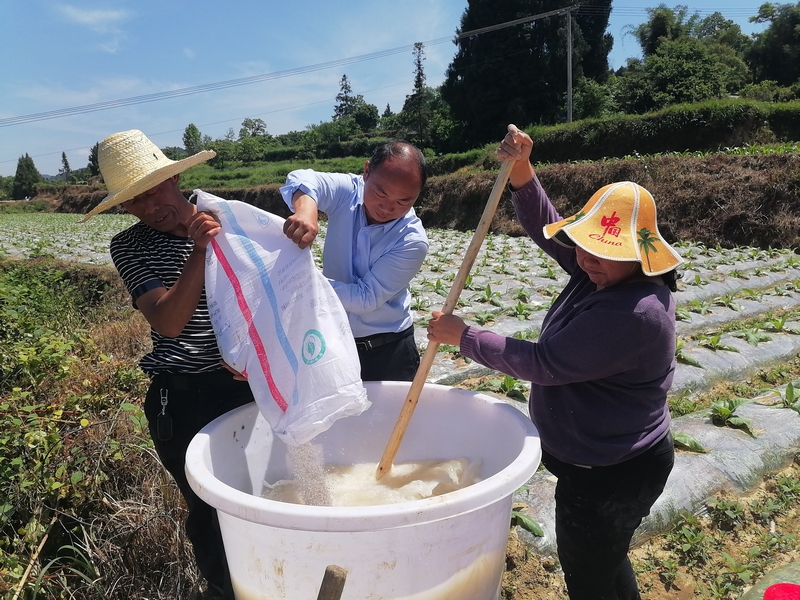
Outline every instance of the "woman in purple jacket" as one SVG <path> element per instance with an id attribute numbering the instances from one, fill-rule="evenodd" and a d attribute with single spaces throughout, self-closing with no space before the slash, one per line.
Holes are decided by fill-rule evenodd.
<path id="1" fill-rule="evenodd" d="M 542 188 L 529 159 L 534 144 L 529 136 L 511 125 L 497 152 L 502 160 L 516 160 L 509 179 L 516 215 L 531 238 L 570 274 L 570 280 L 547 313 L 537 342 L 508 338 L 466 324 L 457 316 L 434 312 L 428 328 L 428 339 L 443 344 L 460 345 L 461 354 L 489 367 L 531 382 L 530 415 L 540 434 L 544 466 L 559 479 L 556 488 L 556 537 L 558 553 L 571 600 L 640 599 L 634 572 L 627 555 L 632 535 L 664 488 L 674 460 L 667 396 L 675 369 L 675 305 L 671 292 L 676 290 L 676 268 L 683 260 L 662 238 L 657 228 L 655 203 L 646 189 L 631 182 L 618 182 L 599 189 L 579 213 L 565 220 L 559 216 Z"/>

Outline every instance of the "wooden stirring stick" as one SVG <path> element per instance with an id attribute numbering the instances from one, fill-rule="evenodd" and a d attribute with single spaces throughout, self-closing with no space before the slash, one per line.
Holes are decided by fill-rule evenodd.
<path id="1" fill-rule="evenodd" d="M 454 281 L 441 312 L 448 315 L 452 313 L 490 225 L 514 163 L 512 160 L 503 161 L 481 218 Z M 377 469 L 376 479 L 379 479 L 390 470 L 411 418 L 418 402 L 420 394 L 433 362 L 439 346 L 438 342 L 429 341 L 427 348 L 422 358 L 391 436 Z"/>

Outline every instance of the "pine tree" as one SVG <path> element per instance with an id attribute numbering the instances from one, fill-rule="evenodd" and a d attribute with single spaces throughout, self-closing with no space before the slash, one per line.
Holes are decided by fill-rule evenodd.
<path id="1" fill-rule="evenodd" d="M 333 120 L 339 120 L 351 116 L 353 112 L 355 99 L 352 93 L 352 88 L 347 76 L 343 75 L 340 81 L 340 90 L 336 97 L 336 103 L 334 109 Z"/>
<path id="2" fill-rule="evenodd" d="M 100 175 L 99 163 L 98 159 L 99 145 L 99 141 L 91 148 L 88 161 L 87 167 L 90 173 L 90 177 L 95 177 Z"/>
<path id="3" fill-rule="evenodd" d="M 430 109 L 430 101 L 433 95 L 432 91 L 425 85 L 426 79 L 423 66 L 424 57 L 424 45 L 418 41 L 414 46 L 414 90 L 412 94 L 407 96 L 401 114 L 401 124 L 408 129 L 408 137 L 418 145 L 423 146 L 429 145 L 430 138 L 429 133 Z"/>
<path id="4" fill-rule="evenodd" d="M 536 123 L 551 124 L 565 119 L 567 80 L 567 50 L 566 29 L 568 14 L 562 13 L 476 35 L 459 37 L 457 54 L 448 68 L 442 91 L 443 98 L 450 105 L 454 119 L 465 125 L 464 131 L 471 137 L 468 141 L 471 146 L 498 140 L 504 135 L 508 122 L 523 127 Z M 573 5 L 577 7 L 571 14 L 573 82 L 585 77 L 604 82 L 608 76 L 608 56 L 613 40 L 606 32 L 611 0 L 599 0 L 585 11 L 575 0 L 571 0 L 566 4 L 552 0 L 470 0 L 461 20 L 459 33 L 530 17 Z"/>
<path id="5" fill-rule="evenodd" d="M 12 187 L 12 198 L 19 200 L 34 196 L 36 192 L 35 186 L 42 181 L 42 177 L 40 173 L 37 169 L 32 158 L 27 153 L 19 159 Z"/>
<path id="6" fill-rule="evenodd" d="M 71 169 L 65 152 L 62 152 L 62 157 L 61 159 L 62 163 L 62 167 L 59 169 L 59 173 L 65 175 L 65 180 L 68 180 Z"/>

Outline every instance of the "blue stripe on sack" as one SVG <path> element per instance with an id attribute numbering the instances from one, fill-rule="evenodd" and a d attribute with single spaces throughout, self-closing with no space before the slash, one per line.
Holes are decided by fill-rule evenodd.
<path id="1" fill-rule="evenodd" d="M 234 232 L 237 236 L 248 256 L 258 269 L 260 279 L 264 288 L 273 311 L 273 318 L 278 314 L 277 299 L 267 269 L 252 242 L 244 233 L 227 203 L 219 203 L 219 207 L 229 221 Z M 280 344 L 293 371 L 297 376 L 298 368 L 298 363 L 280 319 L 274 318 L 277 336 Z M 299 402 L 297 386 L 295 384 L 292 395 L 292 404 L 295 405 Z"/>

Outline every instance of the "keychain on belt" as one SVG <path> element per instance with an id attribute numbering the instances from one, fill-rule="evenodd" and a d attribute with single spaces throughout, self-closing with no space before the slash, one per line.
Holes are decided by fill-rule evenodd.
<path id="1" fill-rule="evenodd" d="M 157 430 L 157 436 L 160 441 L 167 441 L 173 438 L 172 418 L 166 413 L 166 409 L 168 402 L 168 390 L 161 387 L 160 392 L 161 411 L 158 415 L 156 420 Z"/>

